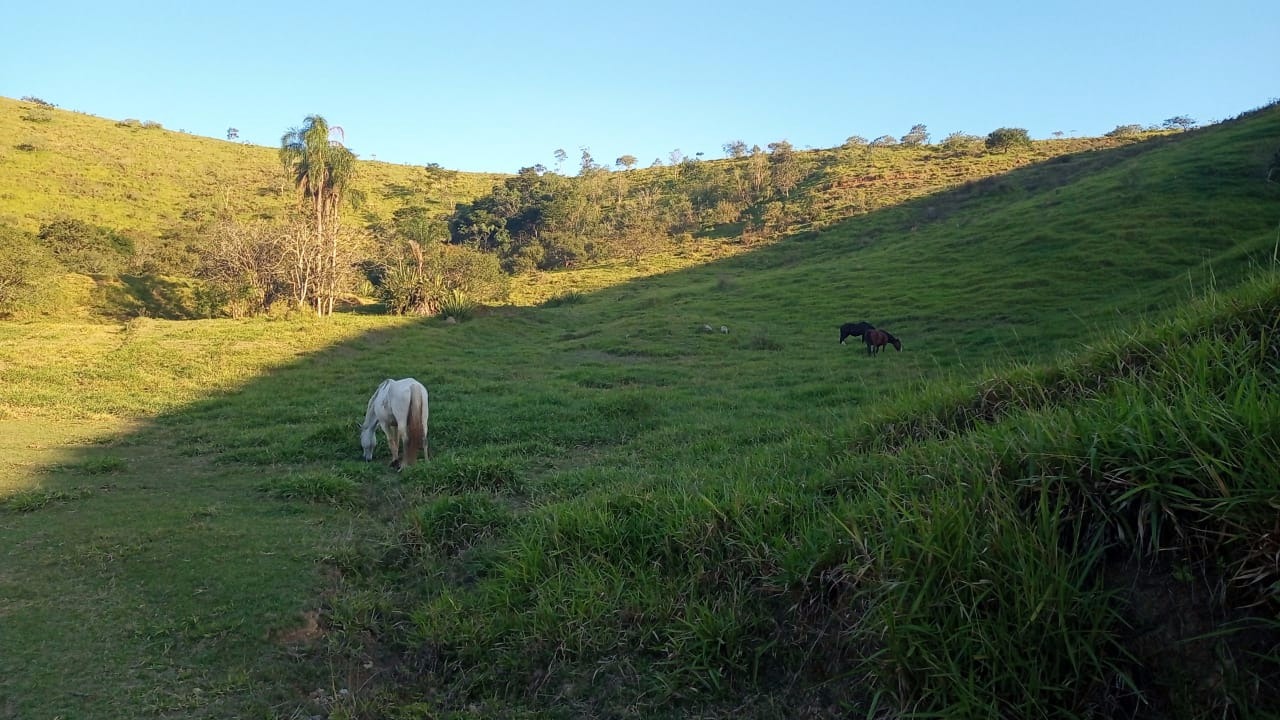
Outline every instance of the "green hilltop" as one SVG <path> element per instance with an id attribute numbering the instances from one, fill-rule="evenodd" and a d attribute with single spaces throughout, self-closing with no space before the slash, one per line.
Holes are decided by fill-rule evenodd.
<path id="1" fill-rule="evenodd" d="M 1280 105 L 1202 129 L 1003 153 L 852 147 L 808 152 L 791 204 L 808 208 L 777 238 L 741 240 L 733 223 L 707 224 L 680 242 L 732 244 L 728 257 L 617 261 L 516 278 L 546 286 L 522 302 L 445 320 L 342 312 L 330 318 L 0 322 L 0 602 L 0 708 L 16 716 L 433 718 L 1134 717 L 1271 717 L 1280 702 L 1280 545 L 1280 431 L 1280 187 L 1268 174 L 1280 145 Z M 412 375 L 429 387 L 432 458 L 400 473 L 359 459 L 358 422 L 378 381 Z M 903 345 L 871 357 L 857 340 L 841 347 L 837 326 L 862 319 L 895 333 Z M 653 168 L 631 177 L 658 186 L 696 168 Z"/>
<path id="2" fill-rule="evenodd" d="M 295 194 L 280 163 L 276 149 L 190 135 L 148 121 L 107 119 L 9 98 L 0 98 L 0 137 L 6 138 L 0 159 L 0 223 L 30 232 L 59 217 L 70 217 L 114 230 L 156 236 L 196 217 L 223 211 L 242 217 L 277 216 L 294 200 Z M 499 175 L 457 172 L 422 166 L 408 166 L 364 160 L 356 187 L 365 193 L 371 213 L 387 215 L 410 200 L 443 210 L 449 204 L 469 200 L 487 191 Z"/>

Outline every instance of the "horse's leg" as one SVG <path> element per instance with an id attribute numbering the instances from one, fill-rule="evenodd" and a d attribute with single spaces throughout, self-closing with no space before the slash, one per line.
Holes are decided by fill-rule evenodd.
<path id="1" fill-rule="evenodd" d="M 383 428 L 386 436 L 391 453 L 391 461 L 390 466 L 399 469 L 401 460 L 400 459 L 398 429 L 395 424 Z"/>

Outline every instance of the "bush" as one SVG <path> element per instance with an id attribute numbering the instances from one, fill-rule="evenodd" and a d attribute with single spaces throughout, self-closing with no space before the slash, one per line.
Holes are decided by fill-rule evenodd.
<path id="1" fill-rule="evenodd" d="M 978 147 L 984 140 L 980 137 L 959 132 L 954 132 L 946 137 L 941 144 L 941 149 L 951 152 L 959 152 L 973 149 Z"/>
<path id="2" fill-rule="evenodd" d="M 134 247 L 132 239 L 108 230 L 94 226 L 80 220 L 69 218 L 61 218 L 43 226 L 37 236 L 41 244 L 68 270 L 89 274 L 115 274 L 123 268 L 128 257 L 132 255 Z"/>
<path id="3" fill-rule="evenodd" d="M 435 314 L 442 311 L 448 302 L 453 309 L 472 310 L 478 302 L 505 300 L 509 292 L 509 278 L 503 273 L 496 256 L 462 247 L 441 245 L 425 252 L 415 243 L 411 242 L 400 249 L 398 256 L 391 259 L 378 284 L 378 295 L 392 314 Z"/>
<path id="4" fill-rule="evenodd" d="M 41 304 L 41 299 L 55 282 L 62 270 L 51 254 L 28 234 L 10 228 L 0 227 L 0 315 L 19 314 L 22 310 L 31 309 Z"/>
<path id="5" fill-rule="evenodd" d="M 985 144 L 988 150 L 1004 152 L 1012 148 L 1030 145 L 1031 141 L 1027 130 L 1020 128 L 1009 128 L 1005 127 L 993 131 L 986 137 Z"/>
<path id="6" fill-rule="evenodd" d="M 579 304 L 585 300 L 585 295 L 579 291 L 573 290 L 569 290 L 561 293 L 546 300 L 542 303 L 542 307 L 554 307 Z"/>
<path id="7" fill-rule="evenodd" d="M 439 301 L 439 315 L 451 317 L 458 321 L 470 319 L 478 308 L 478 304 L 459 291 L 453 290 Z"/>
<path id="8" fill-rule="evenodd" d="M 1144 132 L 1143 126 L 1137 124 L 1119 125 L 1111 131 L 1106 133 L 1106 137 L 1116 138 L 1121 137 L 1132 137 L 1140 134 Z"/>

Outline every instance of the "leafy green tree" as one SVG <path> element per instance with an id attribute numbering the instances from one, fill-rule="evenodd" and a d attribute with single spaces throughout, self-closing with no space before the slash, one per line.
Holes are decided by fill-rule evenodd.
<path id="1" fill-rule="evenodd" d="M 412 205 L 399 208 L 394 211 L 392 217 L 392 225 L 396 233 L 404 239 L 414 241 L 423 246 L 445 241 L 449 238 L 447 221 L 433 215 L 428 208 L 417 205 Z"/>
<path id="2" fill-rule="evenodd" d="M 798 183 L 801 175 L 799 161 L 792 145 L 786 140 L 768 144 L 770 152 L 769 158 L 771 175 L 773 186 L 776 191 L 786 198 Z"/>
<path id="3" fill-rule="evenodd" d="M 1196 125 L 1198 122 L 1188 116 L 1180 115 L 1163 120 L 1163 127 L 1166 129 L 1176 129 L 1182 131 L 1190 129 Z"/>
<path id="4" fill-rule="evenodd" d="M 637 164 L 637 158 L 632 155 L 629 154 L 618 157 L 615 161 L 615 165 L 629 171 Z"/>
<path id="5" fill-rule="evenodd" d="M 584 177 L 602 169 L 595 161 L 588 148 L 584 146 L 580 148 L 581 154 L 579 175 Z"/>
<path id="6" fill-rule="evenodd" d="M 747 162 L 748 174 L 753 193 L 753 199 L 757 201 L 762 198 L 766 180 L 769 178 L 769 156 L 757 145 L 753 145 Z"/>
<path id="7" fill-rule="evenodd" d="M 282 136 L 279 157 L 300 193 L 300 202 L 310 210 L 316 243 L 314 247 L 321 257 L 310 258 L 318 270 L 315 284 L 307 288 L 302 301 L 312 304 L 319 315 L 330 315 L 342 281 L 348 269 L 339 265 L 340 211 L 345 199 L 358 200 L 360 196 L 350 190 L 356 170 L 356 156 L 340 142 L 331 138 L 335 133 L 341 136 L 341 127 L 331 127 L 322 116 L 313 115 L 307 117 L 302 127 L 290 129 Z"/>
<path id="8" fill-rule="evenodd" d="M 990 132 L 985 141 L 985 145 L 988 150 L 1002 152 L 1018 147 L 1030 145 L 1031 141 L 1027 130 L 1020 128 L 1012 128 L 1004 127 Z"/>
<path id="9" fill-rule="evenodd" d="M 898 140 L 890 135 L 883 135 L 869 142 L 871 147 L 891 147 L 898 144 Z"/>
<path id="10" fill-rule="evenodd" d="M 725 143 L 722 147 L 725 153 L 726 157 L 733 159 L 739 159 L 747 156 L 748 149 L 744 141 L 740 140 L 736 140 Z"/>
<path id="11" fill-rule="evenodd" d="M 925 124 L 917 124 L 912 126 L 909 132 L 900 139 L 903 145 L 912 147 L 924 145 L 928 143 L 930 137 Z"/>

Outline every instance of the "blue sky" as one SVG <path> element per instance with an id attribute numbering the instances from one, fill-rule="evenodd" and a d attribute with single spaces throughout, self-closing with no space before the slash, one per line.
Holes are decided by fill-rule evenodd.
<path id="1" fill-rule="evenodd" d="M 1117 3 L 756 1 L 530 2 L 272 2 L 13 2 L 5 11 L 5 42 L 0 45 L 0 96 L 36 96 L 65 108 L 112 119 L 134 118 L 221 139 L 234 126 L 243 141 L 275 147 L 284 132 L 315 113 L 344 128 L 347 145 L 363 159 L 503 173 L 540 163 L 555 169 L 555 149 L 569 153 L 564 172 L 575 172 L 583 146 L 603 165 L 629 153 L 645 166 L 678 150 L 686 156 L 721 157 L 729 140 L 761 145 L 785 139 L 797 147 L 835 147 L 851 135 L 900 137 L 922 122 L 936 142 L 956 131 L 982 136 L 999 127 L 1025 127 L 1033 137 L 1101 135 L 1122 124 L 1154 125 L 1180 114 L 1204 123 L 1225 119 L 1280 98 L 1280 65 L 1273 54 L 1280 25 L 1280 1 Z"/>

